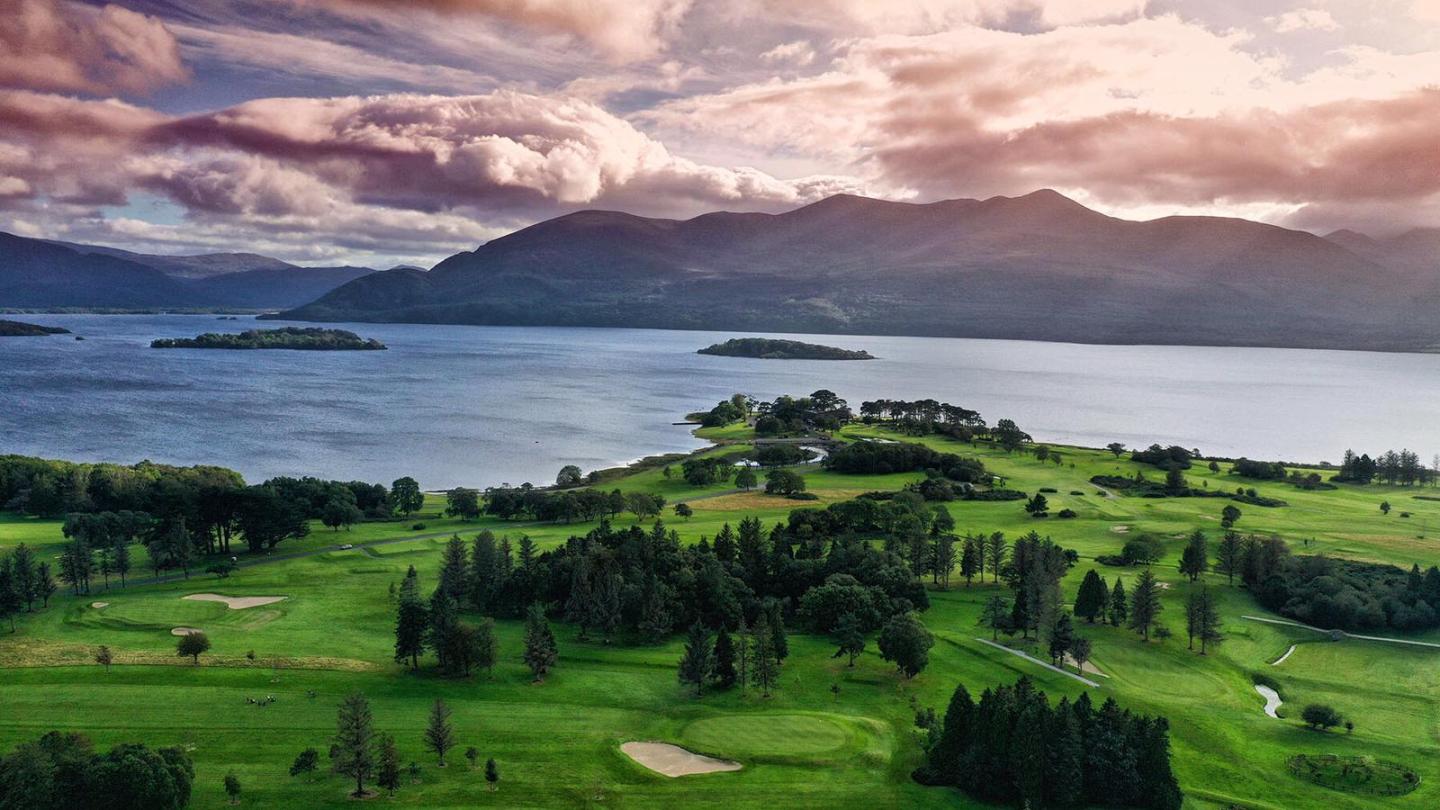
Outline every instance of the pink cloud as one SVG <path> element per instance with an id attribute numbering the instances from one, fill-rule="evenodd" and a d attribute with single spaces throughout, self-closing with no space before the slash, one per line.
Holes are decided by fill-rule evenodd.
<path id="1" fill-rule="evenodd" d="M 0 17 L 0 85 L 30 89 L 92 93 L 143 92 L 185 80 L 188 74 L 180 59 L 177 41 L 157 19 L 111 4 L 97 9 L 49 0 L 13 0 Z"/>

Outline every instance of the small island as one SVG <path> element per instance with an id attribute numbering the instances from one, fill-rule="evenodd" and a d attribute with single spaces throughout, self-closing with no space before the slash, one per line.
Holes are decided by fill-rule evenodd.
<path id="1" fill-rule="evenodd" d="M 39 336 L 62 334 L 68 334 L 70 330 L 64 328 L 38 325 L 17 321 L 0 319 L 0 337 Z"/>
<path id="2" fill-rule="evenodd" d="M 865 350 L 852 350 L 791 340 L 759 338 L 736 338 L 698 350 L 698 354 L 765 359 L 853 360 L 876 359 Z"/>
<path id="3" fill-rule="evenodd" d="M 270 330 L 250 330 L 237 334 L 204 333 L 194 338 L 155 339 L 151 344 L 151 348 L 251 349 L 334 350 L 383 350 L 388 347 L 377 340 L 363 338 L 352 332 L 345 330 L 310 327 L 284 327 Z"/>

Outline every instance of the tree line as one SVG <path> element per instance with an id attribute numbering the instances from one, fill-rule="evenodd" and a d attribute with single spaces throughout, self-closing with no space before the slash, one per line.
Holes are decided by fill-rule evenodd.
<path id="1" fill-rule="evenodd" d="M 151 749 L 141 743 L 121 743 L 101 754 L 87 737 L 80 733 L 51 731 L 34 740 L 20 743 L 14 751 L 0 759 L 0 808 L 92 808 L 96 810 L 129 810 L 136 807 L 151 810 L 179 810 L 189 805 L 195 772 L 189 755 L 179 747 Z"/>
<path id="2" fill-rule="evenodd" d="M 1134 714 L 1109 697 L 1097 712 L 1086 693 L 1073 702 L 1064 696 L 1052 707 L 1047 696 L 1022 677 L 1015 685 L 987 688 L 976 703 L 962 683 L 955 689 L 942 721 L 933 728 L 922 765 L 914 775 L 923 784 L 952 786 L 985 801 L 1028 807 L 1069 807 L 1094 806 L 1179 810 L 1183 797 L 1171 766 L 1168 721 L 1163 717 Z"/>
<path id="3" fill-rule="evenodd" d="M 1344 483 L 1367 484 L 1377 481 L 1390 485 L 1408 486 L 1440 483 L 1440 455 L 1436 456 L 1431 467 L 1427 467 L 1419 458 L 1418 454 L 1407 449 L 1391 450 L 1372 458 L 1367 454 L 1356 455 L 1353 451 L 1347 449 L 1339 471 L 1331 480 Z"/>

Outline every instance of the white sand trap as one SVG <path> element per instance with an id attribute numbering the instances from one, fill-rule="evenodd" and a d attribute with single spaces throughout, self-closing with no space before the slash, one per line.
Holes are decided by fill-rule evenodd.
<path id="1" fill-rule="evenodd" d="M 1266 701 L 1264 708 L 1264 713 L 1269 717 L 1278 719 L 1278 715 L 1276 711 L 1282 704 L 1282 700 L 1275 690 L 1267 686 L 1256 684 L 1254 688 Z"/>
<path id="2" fill-rule="evenodd" d="M 218 602 L 224 603 L 230 609 L 238 610 L 267 605 L 286 600 L 285 596 L 230 597 L 211 593 L 201 593 L 184 596 L 183 600 Z"/>
<path id="3" fill-rule="evenodd" d="M 1273 666 L 1277 666 L 1283 663 L 1296 649 L 1297 645 L 1292 644 L 1282 656 L 1271 664 Z"/>
<path id="4" fill-rule="evenodd" d="M 97 602 L 92 602 L 91 607 L 95 609 L 101 609 L 106 607 L 111 603 L 103 601 L 95 601 Z"/>
<path id="5" fill-rule="evenodd" d="M 645 767 L 669 777 L 679 777 L 688 775 L 719 772 L 738 771 L 742 767 L 739 763 L 700 755 L 671 744 L 654 742 L 627 742 L 621 745 L 621 751 Z"/>
<path id="6" fill-rule="evenodd" d="M 1111 527 L 1111 531 L 1118 534 L 1125 534 L 1130 531 L 1130 527 L 1127 525 L 1116 525 Z"/>
<path id="7" fill-rule="evenodd" d="M 169 632 L 175 636 L 183 636 L 195 633 L 204 632 L 198 628 L 188 627 L 175 627 Z"/>

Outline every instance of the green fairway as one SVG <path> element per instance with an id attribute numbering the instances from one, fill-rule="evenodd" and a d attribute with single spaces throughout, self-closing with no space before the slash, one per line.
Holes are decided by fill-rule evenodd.
<path id="1" fill-rule="evenodd" d="M 227 580 L 205 575 L 122 589 L 96 581 L 89 597 L 57 593 L 47 608 L 19 617 L 16 634 L 0 634 L 0 749 L 54 728 L 87 732 L 103 747 L 122 741 L 189 746 L 198 772 L 193 807 L 226 807 L 220 779 L 233 770 L 245 786 L 244 805 L 262 807 L 348 807 L 345 779 L 324 772 L 339 699 L 357 688 L 372 701 L 378 729 L 396 734 L 404 763 L 420 762 L 420 783 L 406 780 L 393 803 L 421 807 L 979 807 L 954 790 L 921 787 L 909 778 L 921 755 L 916 709 L 942 710 L 957 682 L 974 692 L 1027 675 L 1054 698 L 1088 690 L 1078 681 L 975 641 L 991 635 L 978 621 L 986 598 L 1009 592 L 989 580 L 932 591 L 923 620 L 936 639 L 927 670 L 908 681 L 878 656 L 873 636 L 853 669 L 836 657 L 831 639 L 791 632 L 791 650 L 772 698 L 737 689 L 696 698 L 675 678 L 683 637 L 653 647 L 577 640 L 577 628 L 556 623 L 560 663 L 536 685 L 520 660 L 522 623 L 497 622 L 501 659 L 493 674 L 446 680 L 429 667 L 416 674 L 393 662 L 395 604 L 388 591 L 414 565 L 426 594 L 434 586 L 446 535 L 454 531 L 468 539 L 483 528 L 550 549 L 596 525 L 443 518 L 443 497 L 431 495 L 420 515 L 333 532 L 316 524 L 307 538 L 284 542 L 270 559 L 239 553 L 243 566 Z M 1337 642 L 1300 628 L 1243 620 L 1244 615 L 1275 617 L 1218 573 L 1202 577 L 1219 598 L 1226 641 L 1204 657 L 1185 648 L 1184 597 L 1192 586 L 1174 567 L 1186 534 L 1199 527 L 1218 537 L 1222 498 L 1135 498 L 1103 493 L 1088 480 L 1095 475 L 1163 475 L 1105 451 L 1060 447 L 1062 465 L 933 436 L 915 439 L 940 450 L 979 457 L 1014 490 L 1051 489 L 1051 518 L 1027 517 L 1022 502 L 950 501 L 957 533 L 1003 531 L 1012 538 L 1034 529 L 1081 555 L 1062 585 L 1070 599 L 1088 569 L 1132 587 L 1140 569 L 1098 566 L 1093 557 L 1117 552 L 1128 537 L 1153 533 L 1166 549 L 1153 571 L 1164 584 L 1162 621 L 1174 637 L 1146 642 L 1131 630 L 1076 621 L 1078 631 L 1093 641 L 1097 703 L 1112 694 L 1129 709 L 1168 717 L 1178 778 L 1191 808 L 1431 808 L 1440 803 L 1440 650 L 1349 639 Z M 1195 488 L 1253 487 L 1290 505 L 1276 508 L 1243 505 L 1239 531 L 1280 534 L 1299 552 L 1426 566 L 1436 561 L 1430 524 L 1440 533 L 1440 502 L 1414 498 L 1424 490 L 1375 486 L 1303 491 L 1282 482 L 1253 482 L 1230 474 L 1197 467 L 1185 472 Z M 794 510 L 902 487 L 922 474 L 852 475 L 801 467 L 818 502 L 800 502 L 721 484 L 696 489 L 652 466 L 599 485 L 665 495 L 664 523 L 692 543 L 752 514 L 771 526 Z M 1415 770 L 1420 782 L 1412 792 L 1386 798 L 1334 789 L 1291 774 L 1293 756 L 1365 757 Z M 649 771 L 618 751 L 631 740 L 664 741 L 743 764 L 741 771 L 671 779 Z M 439 696 L 454 708 L 458 747 L 442 770 L 420 744 L 427 708 Z M 60 523 L 0 514 L 0 549 L 27 543 L 48 553 L 61 542 Z M 1310 731 L 1298 718 L 1301 706 L 1325 702 L 1356 722 L 1354 733 Z M 172 627 L 202 628 L 214 644 L 198 667 L 175 655 Z M 472 745 L 499 763 L 503 779 L 494 793 L 458 753 Z M 194 593 L 287 597 L 273 604 L 242 609 L 181 598 Z M 1280 720 L 1265 716 L 1254 673 L 1274 678 L 1284 699 Z M 289 763 L 306 746 L 321 750 L 322 768 L 313 778 L 288 776 Z M 854 425 L 837 438 L 902 438 L 877 428 Z M 115 652 L 110 673 L 90 659 L 102 643 Z M 731 425 L 724 438 L 748 443 L 750 434 Z M 676 518 L 672 505 L 691 502 L 693 518 Z M 1397 506 L 1388 516 L 1377 508 L 1383 499 Z M 269 707 L 246 703 L 273 694 Z M 1075 519 L 1052 516 L 1068 506 Z"/>

